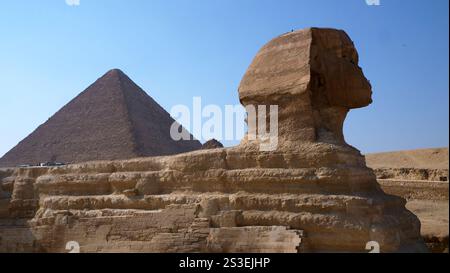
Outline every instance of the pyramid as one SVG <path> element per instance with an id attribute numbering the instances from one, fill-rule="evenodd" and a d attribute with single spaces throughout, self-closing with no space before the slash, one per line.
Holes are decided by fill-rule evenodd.
<path id="1" fill-rule="evenodd" d="M 12 167 L 23 164 L 35 165 L 44 162 L 55 162 L 72 163 L 96 160 L 107 160 L 124 159 L 147 156 L 170 155 L 201 149 L 201 143 L 191 136 L 191 140 L 174 141 L 170 136 L 170 128 L 174 121 L 166 111 L 126 75 L 118 69 L 113 69 L 108 72 L 70 102 L 0 159 L 0 167 Z"/>

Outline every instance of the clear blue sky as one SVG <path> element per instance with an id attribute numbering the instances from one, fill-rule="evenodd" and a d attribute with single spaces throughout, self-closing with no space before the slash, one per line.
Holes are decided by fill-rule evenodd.
<path id="1" fill-rule="evenodd" d="M 192 96 L 201 96 L 204 104 L 238 104 L 237 87 L 246 69 L 259 48 L 272 38 L 287 31 L 313 26 L 345 29 L 355 43 L 360 55 L 360 64 L 374 89 L 374 102 L 370 107 L 352 111 L 346 121 L 345 132 L 347 142 L 366 152 L 448 146 L 449 136 L 449 29 L 448 0 L 381 0 L 381 6 L 367 6 L 364 0 L 311 0 L 307 1 L 259 0 L 81 0 L 79 6 L 68 6 L 64 0 L 2 0 L 0 10 L 0 157 L 95 80 L 111 68 L 120 68 L 167 110 L 176 104 L 192 105 Z"/>

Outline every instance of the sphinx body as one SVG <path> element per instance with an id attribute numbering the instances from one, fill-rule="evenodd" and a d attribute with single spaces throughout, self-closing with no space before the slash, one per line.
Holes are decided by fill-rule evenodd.
<path id="1" fill-rule="evenodd" d="M 343 122 L 349 110 L 371 104 L 371 87 L 358 64 L 358 55 L 350 38 L 341 30 L 311 28 L 285 34 L 272 40 L 260 50 L 242 80 L 239 90 L 242 105 L 278 105 L 278 145 L 274 151 L 260 151 L 258 138 L 248 137 L 258 132 L 251 125 L 247 135 L 237 147 L 197 151 L 173 156 L 139 158 L 131 160 L 90 162 L 55 168 L 28 168 L 5 170 L 1 173 L 0 206 L 0 251 L 19 251 L 65 252 L 66 242 L 77 241 L 82 252 L 366 252 L 366 243 L 376 240 L 382 252 L 421 252 L 427 250 L 420 237 L 420 223 L 417 217 L 405 209 L 405 199 L 385 194 L 380 188 L 373 171 L 366 167 L 365 160 L 359 151 L 346 143 L 342 131 Z"/>

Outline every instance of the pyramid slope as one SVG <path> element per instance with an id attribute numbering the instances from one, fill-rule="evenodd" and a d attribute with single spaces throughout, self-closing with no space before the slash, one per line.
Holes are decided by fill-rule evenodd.
<path id="1" fill-rule="evenodd" d="M 127 106 L 128 114 L 131 123 L 134 140 L 137 146 L 136 152 L 138 156 L 148 156 L 169 155 L 192 151 L 200 149 L 202 145 L 198 140 L 190 141 L 174 141 L 170 136 L 170 130 L 174 121 L 167 111 L 163 108 L 155 101 L 143 90 L 130 79 L 124 73 L 119 70 L 113 70 L 113 72 L 118 73 L 121 80 L 122 88 L 124 91 L 125 101 Z M 192 135 L 190 135 L 192 140 Z"/>
<path id="2" fill-rule="evenodd" d="M 170 127 L 174 121 L 168 113 L 120 70 L 115 69 L 108 72 L 70 102 L 0 159 L 0 167 L 9 167 L 24 164 L 38 164 L 42 162 L 55 161 L 69 163 L 97 160 L 104 160 L 125 159 L 143 156 L 170 155 L 200 149 L 202 145 L 197 141 L 173 141 L 170 137 Z"/>

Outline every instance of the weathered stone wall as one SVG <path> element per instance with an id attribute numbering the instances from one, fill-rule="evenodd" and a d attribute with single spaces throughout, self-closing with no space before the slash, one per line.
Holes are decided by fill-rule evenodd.
<path id="1" fill-rule="evenodd" d="M 378 179 L 385 179 L 408 180 L 418 180 L 439 181 L 443 182 L 448 180 L 448 169 L 429 169 L 407 168 L 375 168 L 374 171 Z"/>
<path id="2" fill-rule="evenodd" d="M 230 233 L 229 228 L 242 227 L 259 232 L 262 226 L 270 227 L 274 226 L 285 227 L 288 231 L 278 228 L 273 231 L 285 243 L 283 248 L 270 240 L 276 235 L 268 236 L 267 246 L 261 247 L 261 251 L 294 252 L 302 248 L 291 240 L 293 235 L 290 230 L 298 231 L 298 239 L 307 251 L 364 251 L 365 243 L 372 240 L 380 241 L 386 251 L 417 250 L 416 236 L 419 231 L 419 224 L 416 217 L 404 209 L 404 200 L 391 196 L 387 196 L 380 190 L 370 169 L 364 168 L 360 165 L 340 167 L 344 162 L 332 157 L 335 168 L 318 168 L 312 160 L 307 160 L 298 154 L 296 160 L 292 160 L 293 155 L 278 156 L 278 163 L 271 153 L 252 155 L 248 152 L 245 158 L 238 157 L 238 149 L 207 150 L 171 157 L 150 158 L 119 162 L 97 162 L 74 165 L 58 168 L 18 169 L 9 206 L 9 217 L 2 219 L 3 223 L 12 219 L 30 219 L 15 226 L 8 222 L 0 228 L 0 251 L 39 251 L 62 252 L 67 241 L 79 241 L 82 251 L 92 252 L 125 251 L 185 252 L 230 251 L 256 251 L 252 237 L 246 237 L 248 248 L 235 246 L 220 248 L 217 242 L 232 242 L 238 229 Z M 358 153 L 350 148 L 340 148 L 325 144 L 330 150 L 341 149 L 341 152 L 353 153 L 357 164 Z M 264 161 L 276 164 L 279 168 L 265 168 L 260 166 Z M 216 158 L 214 162 L 204 162 L 201 158 Z M 26 241 L 13 246 L 19 237 Z M 208 237 L 214 238 L 213 242 L 208 247 Z"/>

